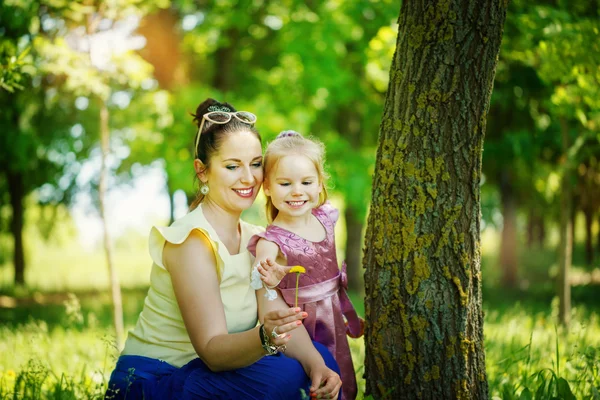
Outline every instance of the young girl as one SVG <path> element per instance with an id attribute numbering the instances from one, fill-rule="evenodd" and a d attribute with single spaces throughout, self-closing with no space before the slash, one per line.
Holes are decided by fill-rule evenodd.
<path id="1" fill-rule="evenodd" d="M 340 366 L 342 383 L 342 399 L 350 400 L 356 398 L 357 391 L 355 375 L 346 334 L 359 338 L 363 333 L 363 325 L 346 294 L 347 280 L 344 262 L 341 272 L 337 263 L 334 229 L 339 212 L 327 202 L 324 166 L 324 146 L 319 142 L 305 138 L 295 131 L 283 131 L 267 148 L 264 158 L 265 179 L 263 184 L 264 192 L 267 197 L 267 217 L 270 223 L 265 232 L 253 236 L 248 243 L 248 249 L 260 263 L 253 272 L 252 282 L 255 289 L 266 287 L 270 298 L 278 297 L 274 289 L 276 285 L 288 305 L 294 305 L 296 293 L 296 274 L 287 274 L 293 265 L 301 265 L 307 270 L 299 277 L 298 304 L 309 315 L 303 322 L 312 339 L 325 345 L 334 356 Z M 274 337 L 278 334 L 276 326 L 271 333 Z"/>

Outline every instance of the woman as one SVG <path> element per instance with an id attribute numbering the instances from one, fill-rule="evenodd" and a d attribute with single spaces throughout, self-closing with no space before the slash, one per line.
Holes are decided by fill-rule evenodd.
<path id="1" fill-rule="evenodd" d="M 201 184 L 199 196 L 192 206 L 192 211 L 167 228 L 153 228 L 150 237 L 150 251 L 153 262 L 150 289 L 135 329 L 130 332 L 123 351 L 111 376 L 106 398 L 207 399 L 288 399 L 302 398 L 302 390 L 314 398 L 337 398 L 341 385 L 337 364 L 324 347 L 311 341 L 301 321 L 308 316 L 298 308 L 290 308 L 281 300 L 267 301 L 262 290 L 256 292 L 249 286 L 253 260 L 246 249 L 248 239 L 262 229 L 240 221 L 241 212 L 252 205 L 263 181 L 261 140 L 258 132 L 252 127 L 257 118 L 249 112 L 237 112 L 231 105 L 209 99 L 198 106 L 194 120 L 200 126 L 196 138 L 194 167 Z"/>

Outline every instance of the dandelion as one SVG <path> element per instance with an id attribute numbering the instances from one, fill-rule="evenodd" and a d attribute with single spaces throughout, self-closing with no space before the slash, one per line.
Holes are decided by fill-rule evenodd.
<path id="1" fill-rule="evenodd" d="M 305 268 L 301 266 L 293 266 L 289 271 L 289 273 L 296 273 L 297 275 L 296 279 L 296 283 L 295 300 L 294 307 L 298 307 L 298 298 L 299 282 L 300 274 L 306 272 Z"/>

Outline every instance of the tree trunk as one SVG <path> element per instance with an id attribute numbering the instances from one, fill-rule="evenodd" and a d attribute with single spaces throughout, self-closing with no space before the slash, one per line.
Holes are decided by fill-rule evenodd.
<path id="1" fill-rule="evenodd" d="M 10 225 L 10 229 L 14 240 L 13 261 L 14 269 L 14 281 L 15 285 L 25 285 L 25 263 L 23 238 L 24 216 L 24 206 L 23 201 L 25 196 L 24 177 L 22 173 L 17 171 L 13 172 L 9 171 L 7 174 L 8 185 L 12 214 Z"/>
<path id="2" fill-rule="evenodd" d="M 577 212 L 576 205 L 578 204 L 577 199 L 573 199 L 573 191 L 571 191 L 571 198 L 570 203 L 571 211 L 570 218 L 571 224 L 570 222 L 571 230 L 571 242 L 576 241 L 576 227 L 577 223 L 576 222 Z"/>
<path id="3" fill-rule="evenodd" d="M 586 243 L 585 247 L 586 251 L 586 261 L 588 265 L 592 265 L 594 260 L 593 241 L 592 224 L 593 226 L 593 213 L 591 209 L 587 208 L 588 209 L 584 209 L 585 222 L 586 234 Z"/>
<path id="4" fill-rule="evenodd" d="M 348 284 L 350 289 L 359 293 L 364 294 L 364 278 L 363 269 L 361 263 L 364 220 L 359 217 L 360 213 L 357 209 L 356 203 L 352 203 L 350 196 L 358 195 L 345 190 L 346 202 L 346 207 L 344 212 L 346 225 L 346 237 L 345 260 L 347 264 Z M 361 145 L 362 121 L 362 115 L 360 110 L 354 106 L 341 106 L 338 111 L 336 122 L 336 127 L 339 133 L 345 137 L 353 150 L 360 149 Z M 352 67 L 356 76 L 361 76 L 362 72 L 362 66 L 353 65 Z"/>
<path id="5" fill-rule="evenodd" d="M 222 32 L 222 36 L 225 43 L 216 50 L 215 55 L 215 64 L 218 68 L 214 71 L 213 82 L 213 87 L 223 92 L 231 91 L 236 85 L 236 77 L 234 72 L 235 64 L 235 55 L 238 54 L 236 50 L 238 48 L 239 32 L 234 28 L 229 28 Z"/>
<path id="6" fill-rule="evenodd" d="M 176 14 L 170 9 L 160 9 L 155 13 L 147 15 L 143 18 L 137 31 L 146 38 L 146 45 L 139 51 L 140 55 L 154 67 L 153 75 L 158 82 L 161 88 L 171 91 L 175 88 L 185 85 L 189 79 L 187 68 L 188 62 L 182 54 L 181 48 L 184 43 L 182 36 L 181 31 L 178 27 L 180 21 Z"/>
<path id="7" fill-rule="evenodd" d="M 568 326 L 570 317 L 571 302 L 570 271 L 572 259 L 572 242 L 573 238 L 572 233 L 572 194 L 569 168 L 565 167 L 561 184 L 562 185 L 560 199 L 561 206 L 560 211 L 560 237 L 559 260 L 558 288 L 559 302 L 559 323 L 564 326 Z M 568 150 L 570 145 L 568 124 L 564 117 L 560 119 L 561 125 L 562 142 L 564 163 L 565 165 Z"/>
<path id="8" fill-rule="evenodd" d="M 533 206 L 529 211 L 527 226 L 527 247 L 530 249 L 536 246 L 539 248 L 543 248 L 545 239 L 545 227 L 544 218 L 538 214 L 538 213 Z"/>
<path id="9" fill-rule="evenodd" d="M 347 236 L 346 245 L 346 255 L 345 260 L 347 264 L 348 281 L 349 289 L 355 292 L 363 294 L 364 292 L 364 278 L 361 266 L 362 246 L 362 238 L 363 222 L 358 219 L 351 206 L 346 206 L 345 212 L 346 232 Z"/>
<path id="10" fill-rule="evenodd" d="M 600 229 L 598 231 L 597 238 L 597 249 L 599 253 L 600 251 Z M 598 221 L 599 229 L 600 227 L 600 212 L 598 215 Z"/>
<path id="11" fill-rule="evenodd" d="M 536 223 L 538 235 L 537 236 L 537 243 L 541 249 L 542 248 L 545 247 L 544 246 L 546 234 L 545 225 L 545 221 L 543 217 L 543 216 L 538 215 L 537 218 L 537 225 Z"/>
<path id="12" fill-rule="evenodd" d="M 119 350 L 124 342 L 124 330 L 122 300 L 119 281 L 117 271 L 113 259 L 112 242 L 108 225 L 105 199 L 107 188 L 107 177 L 108 173 L 107 168 L 106 159 L 110 151 L 109 140 L 110 142 L 109 117 L 109 112 L 105 101 L 103 100 L 101 105 L 100 116 L 101 150 L 101 166 L 99 186 L 99 197 L 100 211 L 103 228 L 103 234 L 105 254 L 110 278 L 110 282 L 113 305 L 113 320 L 115 328 L 117 346 Z"/>
<path id="13" fill-rule="evenodd" d="M 516 227 L 517 223 L 517 208 L 514 196 L 511 174 L 505 169 L 500 173 L 500 185 L 503 220 L 500 251 L 500 264 L 502 271 L 502 284 L 506 287 L 516 288 L 518 278 L 517 249 L 517 231 Z"/>
<path id="14" fill-rule="evenodd" d="M 527 218 L 526 239 L 526 243 L 527 249 L 531 249 L 533 246 L 535 239 L 535 215 L 533 209 L 530 209 L 528 212 Z"/>
<path id="15" fill-rule="evenodd" d="M 489 399 L 483 342 L 483 316 L 481 299 L 480 244 L 480 199 L 481 161 L 486 119 L 506 12 L 506 2 L 451 0 L 442 2 L 402 2 L 396 51 L 393 59 L 380 133 L 364 255 L 366 300 L 366 393 L 378 398 L 403 399 Z"/>

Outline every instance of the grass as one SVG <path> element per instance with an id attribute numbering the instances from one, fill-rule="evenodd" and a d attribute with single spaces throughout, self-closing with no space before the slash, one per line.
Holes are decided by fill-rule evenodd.
<path id="1" fill-rule="evenodd" d="M 74 246 L 61 246 L 39 242 L 33 242 L 38 250 L 30 261 L 31 269 L 26 273 L 30 288 L 17 290 L 11 286 L 12 273 L 8 267 L 0 267 L 0 393 L 0 399 L 101 399 L 118 353 L 112 346 L 110 297 L 106 289 L 108 280 L 101 250 L 84 251 Z M 519 289 L 508 291 L 497 286 L 499 274 L 496 262 L 496 237 L 482 236 L 485 257 L 482 261 L 484 278 L 485 340 L 487 374 L 491 397 L 498 399 L 600 399 L 600 297 L 596 286 L 578 286 L 573 288 L 572 326 L 567 332 L 555 326 L 557 307 L 551 278 L 554 259 L 552 252 L 541 250 L 520 254 L 520 278 L 526 285 Z M 133 239 L 116 244 L 115 257 L 123 287 L 123 300 L 126 325 L 130 329 L 143 305 L 150 267 L 144 239 Z M 364 344 L 361 338 L 350 342 L 355 363 L 360 393 L 364 393 Z M 350 294 L 359 312 L 364 312 L 360 296 Z M 3 304 L 8 297 L 23 300 L 16 304 Z M 575 270 L 585 271 L 587 267 L 575 265 Z"/>
<path id="2" fill-rule="evenodd" d="M 110 372 L 116 360 L 117 352 L 111 345 L 110 314 L 106 294 L 96 297 L 70 297 L 50 313 L 43 313 L 44 305 L 31 305 L 26 308 L 13 310 L 16 321 L 6 322 L 4 313 L 1 318 L 4 322 L 0 329 L 0 399 L 57 399 L 102 398 Z M 543 393 L 540 398 L 549 399 L 569 390 L 576 399 L 598 399 L 600 352 L 600 322 L 597 314 L 580 305 L 574 310 L 572 327 L 568 332 L 555 328 L 555 304 L 548 310 L 535 311 L 517 302 L 511 308 L 499 306 L 497 311 L 486 305 L 485 326 L 485 342 L 488 380 L 492 397 L 506 399 L 529 398 L 526 393 Z M 129 305 L 130 311 L 125 313 L 129 328 L 135 320 L 137 312 L 143 306 L 144 290 L 126 290 L 124 294 L 124 303 Z M 364 344 L 362 340 L 351 340 L 351 347 L 356 366 L 360 392 L 364 393 L 365 383 L 363 377 Z"/>
<path id="3" fill-rule="evenodd" d="M 102 398 L 110 372 L 116 360 L 117 351 L 111 346 L 110 313 L 105 311 L 106 306 L 98 307 L 98 300 L 107 305 L 106 298 L 79 300 L 73 295 L 45 320 L 38 309 L 46 306 L 32 306 L 16 316 L 23 319 L 26 314 L 36 315 L 22 322 L 5 323 L 0 328 L 0 399 L 61 399 Z M 513 308 L 499 311 L 487 309 L 485 319 L 485 341 L 488 379 L 491 396 L 504 399 L 528 398 L 526 393 L 544 392 L 539 398 L 550 399 L 567 390 L 577 399 L 598 399 L 600 352 L 600 322 L 596 313 L 591 313 L 579 306 L 573 313 L 574 322 L 568 333 L 555 328 L 553 311 L 532 313 L 526 308 L 517 303 Z M 362 340 L 350 340 L 359 382 L 360 393 L 364 393 L 365 383 L 363 377 L 364 344 Z M 130 290 L 124 293 L 125 303 L 140 309 L 143 303 L 143 292 Z M 127 313 L 129 327 L 135 319 L 135 313 Z"/>

